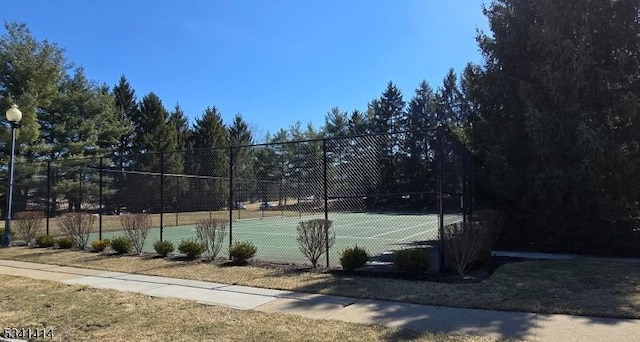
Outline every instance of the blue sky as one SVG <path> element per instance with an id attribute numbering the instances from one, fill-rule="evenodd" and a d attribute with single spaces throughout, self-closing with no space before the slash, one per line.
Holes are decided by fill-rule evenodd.
<path id="1" fill-rule="evenodd" d="M 325 114 L 337 105 L 343 110 L 364 109 L 370 100 L 380 96 L 388 81 L 394 81 L 408 100 L 420 81 L 424 79 L 436 89 L 450 67 L 460 73 L 467 62 L 482 62 L 474 37 L 478 28 L 487 32 L 487 22 L 482 13 L 480 0 L 426 1 L 392 0 L 209 0 L 158 1 L 138 0 L 75 0 L 3 0 L 2 20 L 25 22 L 38 40 L 47 39 L 65 49 L 68 60 L 82 66 L 90 79 L 113 86 L 125 74 L 136 91 L 138 99 L 152 91 L 159 95 L 169 110 L 178 102 L 191 120 L 201 116 L 206 106 L 218 106 L 226 123 L 237 113 L 241 113 L 260 139 L 267 132 L 289 127 L 297 121 L 322 126 Z"/>

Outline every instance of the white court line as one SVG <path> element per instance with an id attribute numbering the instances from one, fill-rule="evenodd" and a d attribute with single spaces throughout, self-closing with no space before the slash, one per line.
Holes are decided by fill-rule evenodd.
<path id="1" fill-rule="evenodd" d="M 281 233 L 261 232 L 243 232 L 238 234 L 242 234 L 247 235 L 270 236 L 288 236 L 293 238 L 298 236 L 297 234 L 285 233 Z M 346 236 L 336 235 L 336 239 L 369 239 L 381 241 L 398 241 L 398 239 L 394 239 L 382 238 L 384 239 L 367 237 L 355 236 Z"/>
<path id="2" fill-rule="evenodd" d="M 369 238 L 378 238 L 378 237 L 393 233 L 400 232 L 406 230 L 416 228 L 424 225 L 431 224 L 428 222 L 426 223 L 422 223 L 417 225 L 406 227 L 399 229 L 383 233 L 372 236 Z"/>
<path id="3" fill-rule="evenodd" d="M 240 223 L 239 227 L 234 225 L 233 229 L 236 230 L 252 229 L 259 228 L 265 226 L 283 226 L 292 224 L 296 225 L 300 222 L 301 218 L 291 217 L 283 217 L 274 220 L 262 221 L 262 219 L 257 219 L 260 223 L 253 224 L 249 224 L 245 225 Z M 343 227 L 354 226 L 363 224 L 379 222 L 383 222 L 389 220 L 397 219 L 397 217 L 385 217 L 371 220 L 340 224 L 335 225 L 333 229 L 338 229 Z M 251 221 L 256 222 L 252 219 Z"/>
<path id="4" fill-rule="evenodd" d="M 348 223 L 336 225 L 336 227 L 341 227 L 357 225 L 375 222 L 380 222 L 393 219 L 397 219 L 397 217 L 389 217 L 385 218 L 381 218 L 372 220 L 364 221 L 359 221 L 351 223 Z"/>
<path id="5" fill-rule="evenodd" d="M 438 229 L 437 227 L 435 228 L 429 229 L 425 231 L 414 234 L 411 235 L 401 239 L 398 241 L 403 241 L 414 237 L 420 235 L 424 234 L 430 231 L 432 231 Z"/>

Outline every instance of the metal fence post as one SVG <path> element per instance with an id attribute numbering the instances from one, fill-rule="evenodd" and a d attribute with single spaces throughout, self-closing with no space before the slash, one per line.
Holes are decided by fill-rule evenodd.
<path id="1" fill-rule="evenodd" d="M 102 230 L 103 202 L 103 159 L 104 158 L 100 157 L 99 172 L 99 235 L 98 239 L 102 241 Z"/>
<path id="2" fill-rule="evenodd" d="M 51 211 L 51 162 L 49 159 L 47 162 L 47 203 L 46 224 L 46 235 L 49 235 L 49 230 Z"/>
<path id="3" fill-rule="evenodd" d="M 234 179 L 233 170 L 234 170 L 233 165 L 234 161 L 233 154 L 233 148 L 231 145 L 229 148 L 229 202 L 228 200 L 229 206 L 229 247 L 231 247 L 233 240 L 232 236 L 233 232 L 233 177 Z"/>
<path id="4" fill-rule="evenodd" d="M 79 177 L 79 202 L 78 211 L 81 212 L 82 210 L 82 199 L 83 195 L 82 191 L 83 177 L 83 172 L 81 169 Z"/>
<path id="5" fill-rule="evenodd" d="M 326 267 L 329 268 L 329 237 L 328 214 L 328 195 L 327 172 L 327 152 L 326 139 L 322 139 L 323 153 L 323 193 L 324 201 L 325 229 L 326 261 Z"/>
<path id="6" fill-rule="evenodd" d="M 469 166 L 468 173 L 469 186 L 468 189 L 469 194 L 468 205 L 468 211 L 470 215 L 473 211 L 473 193 L 474 195 L 473 189 L 475 185 L 474 174 L 474 157 L 469 151 L 465 151 L 468 157 L 468 168 Z"/>
<path id="7" fill-rule="evenodd" d="M 175 215 L 176 224 L 175 222 L 176 227 L 179 226 L 179 214 L 180 202 L 179 183 L 179 177 L 175 177 L 176 179 L 176 193 L 175 208 L 174 208 L 176 212 Z"/>
<path id="8" fill-rule="evenodd" d="M 160 241 L 163 241 L 163 227 L 164 205 L 164 152 L 161 152 L 160 155 Z"/>
<path id="9" fill-rule="evenodd" d="M 443 196 L 444 170 L 444 147 L 442 127 L 439 127 L 437 132 L 438 146 L 438 174 L 437 178 L 438 180 L 437 184 L 439 220 L 439 241 L 440 239 L 439 248 L 439 271 L 442 272 L 445 266 L 444 253 L 444 219 Z"/>

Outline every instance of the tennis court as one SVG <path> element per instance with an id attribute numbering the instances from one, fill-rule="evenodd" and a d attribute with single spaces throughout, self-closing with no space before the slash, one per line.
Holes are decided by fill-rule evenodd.
<path id="1" fill-rule="evenodd" d="M 335 243 L 329 252 L 330 266 L 339 266 L 339 254 L 343 249 L 357 245 L 366 249 L 372 256 L 414 245 L 420 242 L 438 239 L 438 215 L 432 214 L 329 213 L 329 218 L 333 223 L 331 228 L 335 235 Z M 257 247 L 256 259 L 274 262 L 302 264 L 310 263 L 298 248 L 296 228 L 301 219 L 306 220 L 317 218 L 324 218 L 324 213 L 303 215 L 303 217 L 269 217 L 237 220 L 233 222 L 232 235 L 233 241 L 250 241 Z M 163 228 L 163 240 L 171 240 L 177 245 L 182 239 L 195 238 L 195 225 L 185 225 Z M 145 245 L 145 251 L 153 252 L 153 243 L 160 238 L 160 228 L 154 228 L 149 231 Z M 461 215 L 445 215 L 445 225 L 462 220 Z M 123 235 L 123 231 L 103 232 L 103 239 Z M 326 256 L 322 255 L 320 264 L 325 265 Z M 222 249 L 221 256 L 228 256 L 226 248 Z M 97 234 L 92 234 L 90 241 L 97 239 Z M 228 245 L 229 235 L 227 231 L 226 244 Z"/>

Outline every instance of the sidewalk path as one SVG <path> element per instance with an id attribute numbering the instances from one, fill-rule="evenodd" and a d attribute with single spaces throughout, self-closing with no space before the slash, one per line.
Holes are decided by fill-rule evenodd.
<path id="1" fill-rule="evenodd" d="M 453 308 L 374 300 L 369 300 L 240 286 L 171 278 L 130 274 L 6 260 L 0 260 L 0 274 L 63 282 L 70 285 L 84 285 L 95 288 L 134 292 L 159 297 L 170 297 L 191 300 L 210 305 L 221 305 L 242 310 L 252 310 L 300 315 L 316 319 L 328 319 L 367 324 L 376 324 L 413 330 L 419 332 L 441 332 L 488 336 L 496 338 L 506 337 L 529 341 L 637 341 L 640 333 L 640 320 L 572 316 Z"/>

